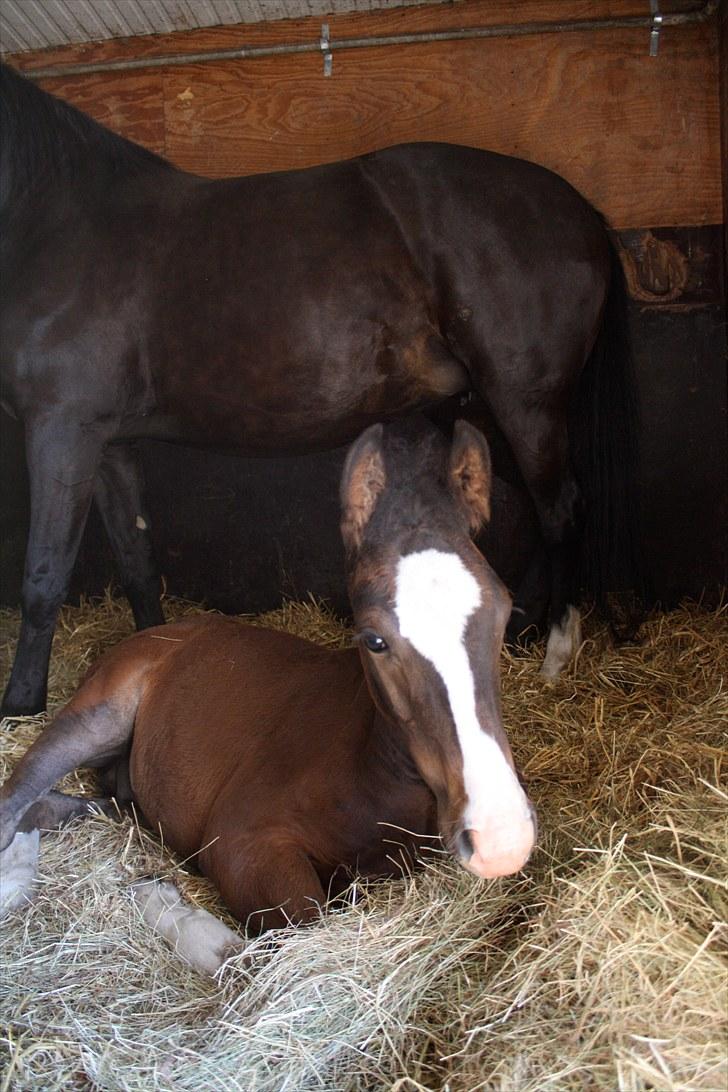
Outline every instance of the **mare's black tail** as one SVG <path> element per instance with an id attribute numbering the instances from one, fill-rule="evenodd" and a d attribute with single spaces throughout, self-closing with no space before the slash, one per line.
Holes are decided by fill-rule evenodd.
<path id="1" fill-rule="evenodd" d="M 638 402 L 629 335 L 625 276 L 616 247 L 610 238 L 611 278 L 601 331 L 585 367 L 572 410 L 571 439 L 575 471 L 584 501 L 580 556 L 575 575 L 577 586 L 574 591 L 593 600 L 620 636 L 632 635 L 641 621 L 645 592 L 640 544 L 640 478 Z"/>

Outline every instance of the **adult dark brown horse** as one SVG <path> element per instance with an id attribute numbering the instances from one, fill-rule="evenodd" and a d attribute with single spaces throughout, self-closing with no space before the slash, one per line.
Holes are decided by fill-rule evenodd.
<path id="1" fill-rule="evenodd" d="M 579 492 L 569 456 L 568 408 L 590 353 L 595 381 L 581 387 L 603 401 L 583 419 L 591 451 L 597 451 L 599 491 L 590 508 L 612 514 L 611 530 L 599 525 L 595 541 L 605 563 L 613 568 L 626 518 L 614 486 L 632 472 L 624 450 L 625 359 L 618 351 L 605 358 L 605 337 L 622 330 L 623 279 L 601 217 L 566 181 L 531 163 L 473 149 L 439 144 L 407 145 L 308 170 L 216 181 L 195 177 L 110 132 L 3 66 L 0 75 L 1 352 L 2 404 L 24 422 L 31 489 L 31 520 L 25 568 L 21 635 L 3 706 L 5 713 L 32 713 L 44 707 L 50 644 L 92 498 L 101 512 L 139 629 L 163 621 L 139 479 L 129 443 L 140 436 L 209 445 L 249 455 L 297 453 L 345 444 L 369 424 L 474 389 L 485 398 L 534 502 L 551 559 L 551 641 L 545 669 L 556 673 L 578 640 L 570 557 Z"/>
<path id="2" fill-rule="evenodd" d="M 354 870 L 373 877 L 399 874 L 402 854 L 411 859 L 424 839 L 440 832 L 446 844 L 472 872 L 484 878 L 515 873 L 526 863 L 535 841 L 535 814 L 516 776 L 500 710 L 499 657 L 511 603 L 505 588 L 469 538 L 489 514 L 490 466 L 487 443 L 478 431 L 460 421 L 451 446 L 433 425 L 417 418 L 369 428 L 350 450 L 342 479 L 342 528 L 358 648 L 330 651 L 295 637 L 212 615 L 152 629 L 128 638 L 100 660 L 71 701 L 23 758 L 0 795 L 1 850 L 21 833 L 88 811 L 86 801 L 47 790 L 78 764 L 106 767 L 106 781 L 135 801 L 149 821 L 181 855 L 195 857 L 235 915 L 258 928 L 309 920 Z"/>

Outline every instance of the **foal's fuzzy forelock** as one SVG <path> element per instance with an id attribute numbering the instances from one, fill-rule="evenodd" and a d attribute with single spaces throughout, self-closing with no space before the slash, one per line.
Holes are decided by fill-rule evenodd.
<path id="1" fill-rule="evenodd" d="M 445 685 L 462 755 L 464 784 L 467 800 L 463 823 L 465 828 L 479 830 L 495 814 L 526 811 L 527 805 L 525 796 L 511 767 L 498 744 L 481 726 L 477 715 L 475 681 L 465 640 L 465 634 L 469 620 L 482 604 L 481 590 L 477 580 L 457 554 L 428 549 L 400 557 L 396 574 L 395 610 L 401 636 L 407 639 L 418 652 L 434 666 Z"/>

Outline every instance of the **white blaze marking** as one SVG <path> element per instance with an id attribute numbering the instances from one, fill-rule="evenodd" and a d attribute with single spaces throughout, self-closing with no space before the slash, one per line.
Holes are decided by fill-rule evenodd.
<path id="1" fill-rule="evenodd" d="M 395 609 L 401 634 L 435 667 L 445 684 L 463 758 L 464 785 L 468 801 L 463 819 L 465 828 L 478 831 L 495 826 L 507 839 L 507 829 L 514 820 L 521 822 L 529 812 L 527 800 L 515 774 L 495 740 L 482 729 L 477 715 L 474 679 L 464 639 L 468 620 L 482 603 L 479 583 L 456 554 L 429 549 L 401 557 L 397 567 Z"/>
<path id="2" fill-rule="evenodd" d="M 135 523 L 137 529 L 142 530 L 146 530 L 148 525 L 142 515 L 137 515 Z"/>

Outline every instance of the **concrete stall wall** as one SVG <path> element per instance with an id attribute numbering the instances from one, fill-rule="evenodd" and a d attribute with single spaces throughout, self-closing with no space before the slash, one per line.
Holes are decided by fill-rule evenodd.
<path id="1" fill-rule="evenodd" d="M 46 78 L 41 85 L 188 170 L 215 177 L 287 168 L 339 159 L 405 140 L 443 140 L 474 145 L 534 160 L 561 173 L 608 216 L 620 242 L 633 301 L 631 319 L 643 416 L 645 549 L 655 597 L 666 603 L 686 594 L 716 596 L 726 570 L 726 403 L 719 54 L 726 5 L 716 18 L 694 25 L 663 29 L 657 57 L 651 57 L 646 27 L 596 29 L 334 51 L 332 76 L 324 77 L 321 52 Z M 142 445 L 159 556 L 170 589 L 230 609 L 264 609 L 285 593 L 317 592 L 341 601 L 335 488 L 341 454 L 254 462 L 153 444 Z M 459 3 L 328 18 L 332 40 L 502 24 L 645 16 L 645 2 L 558 0 L 464 0 Z M 247 47 L 318 42 L 322 21 L 306 19 L 101 43 L 17 56 L 9 60 L 23 70 Z M 2 592 L 5 603 L 18 601 L 27 512 L 18 429 L 4 422 Z M 97 525 L 92 520 L 77 568 L 76 590 L 98 590 L 113 571 Z M 521 531 L 526 554 L 533 516 L 516 486 L 500 483 L 503 519 Z"/>

